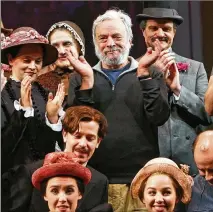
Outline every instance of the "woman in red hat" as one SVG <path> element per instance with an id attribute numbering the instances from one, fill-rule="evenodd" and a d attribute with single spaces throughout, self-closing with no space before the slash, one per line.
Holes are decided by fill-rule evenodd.
<path id="1" fill-rule="evenodd" d="M 91 178 L 91 173 L 89 169 L 81 165 L 74 159 L 74 155 L 70 153 L 60 152 L 53 152 L 55 153 L 50 153 L 46 155 L 43 166 L 35 171 L 32 176 L 32 182 L 35 188 L 41 191 L 44 198 L 48 203 L 48 205 L 50 212 L 75 212 L 78 204 L 78 200 L 81 199 L 84 192 L 84 185 L 86 185 L 90 182 Z"/>
<path id="2" fill-rule="evenodd" d="M 192 178 L 187 174 L 188 170 L 188 166 L 182 165 L 182 169 L 179 169 L 176 163 L 169 159 L 160 157 L 151 160 L 145 164 L 145 165 L 136 175 L 132 182 L 131 186 L 131 190 L 133 198 L 138 199 L 138 198 L 144 203 L 146 207 L 148 212 L 174 212 L 176 204 L 180 201 L 184 203 L 188 203 L 191 198 L 191 192 Z"/>
<path id="3" fill-rule="evenodd" d="M 57 58 L 58 53 L 56 48 L 48 44 L 47 39 L 39 34 L 37 31 L 30 27 L 22 27 L 13 31 L 1 44 L 1 62 L 10 66 L 12 73 L 11 77 L 5 85 L 1 93 L 1 101 L 2 111 L 1 115 L 2 149 L 2 172 L 6 171 L 10 168 L 16 165 L 29 163 L 43 158 L 46 154 L 55 150 L 55 140 L 60 141 L 60 135 L 47 126 L 45 122 L 45 111 L 50 122 L 53 123 L 57 122 L 58 118 L 58 112 L 63 101 L 64 95 L 63 84 L 59 85 L 55 98 L 36 81 L 37 76 L 42 67 L 53 63 Z"/>

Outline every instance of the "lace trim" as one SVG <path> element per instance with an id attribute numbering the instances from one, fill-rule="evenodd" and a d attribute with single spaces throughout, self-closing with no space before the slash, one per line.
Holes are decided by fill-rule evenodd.
<path id="1" fill-rule="evenodd" d="M 65 28 L 73 34 L 74 34 L 74 38 L 78 41 L 81 46 L 81 51 L 84 57 L 85 53 L 85 47 L 82 40 L 76 31 L 69 25 L 65 23 L 57 23 L 53 25 L 52 25 L 50 29 L 48 31 L 46 35 L 46 36 L 48 40 L 49 35 L 53 30 L 57 28 L 61 28 L 63 27 Z"/>

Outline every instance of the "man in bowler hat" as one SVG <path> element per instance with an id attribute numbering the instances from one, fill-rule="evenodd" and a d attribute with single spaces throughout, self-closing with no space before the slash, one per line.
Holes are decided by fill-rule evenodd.
<path id="1" fill-rule="evenodd" d="M 137 14 L 137 21 L 139 24 L 147 47 L 151 47 L 154 48 L 154 42 L 159 39 L 162 49 L 162 51 L 153 66 L 162 72 L 163 75 L 168 88 L 168 96 L 171 109 L 170 117 L 166 123 L 159 127 L 159 147 L 161 156 L 170 158 L 179 164 L 183 163 L 190 166 L 190 174 L 196 174 L 197 170 L 191 149 L 192 149 L 192 145 L 196 137 L 196 128 L 199 124 L 208 125 L 209 123 L 209 118 L 204 109 L 204 95 L 208 85 L 208 82 L 206 72 L 203 63 L 187 58 L 181 56 L 175 53 L 172 49 L 173 40 L 175 36 L 178 27 L 183 21 L 183 17 L 181 17 L 175 9 L 171 8 L 173 2 L 146 2 L 146 6 L 143 10 L 142 14 Z"/>

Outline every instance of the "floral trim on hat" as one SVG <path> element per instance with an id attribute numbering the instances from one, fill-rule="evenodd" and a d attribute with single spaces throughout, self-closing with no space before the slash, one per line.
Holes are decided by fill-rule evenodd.
<path id="1" fill-rule="evenodd" d="M 11 72 L 12 70 L 10 66 L 6 64 L 2 64 L 1 62 L 1 69 L 8 72 Z"/>
<path id="2" fill-rule="evenodd" d="M 51 27 L 48 31 L 46 35 L 46 36 L 48 40 L 49 35 L 54 29 L 59 28 L 63 28 L 61 27 L 65 28 L 73 34 L 75 39 L 78 41 L 81 46 L 81 51 L 84 57 L 85 53 L 85 48 L 82 40 L 76 31 L 69 25 L 65 23 L 55 23 L 55 24 L 51 26 Z"/>
<path id="3" fill-rule="evenodd" d="M 43 36 L 38 33 L 38 32 L 34 30 L 31 30 L 27 32 L 25 31 L 19 31 L 10 35 L 11 36 L 6 37 L 2 43 L 1 42 L 1 47 L 2 49 L 7 48 L 10 44 L 15 43 L 13 44 L 17 43 L 18 45 L 18 43 L 30 40 L 37 39 L 43 43 L 47 43 L 47 44 L 49 43 L 47 39 Z"/>
<path id="4" fill-rule="evenodd" d="M 76 177 L 81 178 L 85 185 L 86 185 L 90 182 L 92 175 L 90 170 L 82 165 L 78 163 L 79 159 L 75 154 L 68 152 L 51 152 L 53 153 L 48 153 L 45 157 L 43 166 L 38 169 L 33 173 L 32 178 L 32 183 L 39 191 L 42 184 L 40 183 L 46 179 L 54 177 L 63 175 L 66 176 Z"/>
<path id="5" fill-rule="evenodd" d="M 70 152 L 65 154 L 64 152 L 54 152 L 54 154 L 52 153 L 46 155 L 45 160 L 43 166 L 59 163 L 69 163 L 73 162 L 75 163 L 77 162 L 78 164 L 78 159 L 76 155 L 71 153 Z"/>

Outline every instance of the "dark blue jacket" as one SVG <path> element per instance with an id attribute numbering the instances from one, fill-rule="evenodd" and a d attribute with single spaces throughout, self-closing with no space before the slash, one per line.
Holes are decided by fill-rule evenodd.
<path id="1" fill-rule="evenodd" d="M 213 186 L 208 183 L 202 176 L 198 175 L 197 175 L 194 180 L 194 184 L 192 188 L 192 198 L 188 206 L 188 208 L 187 212 L 213 212 Z"/>

